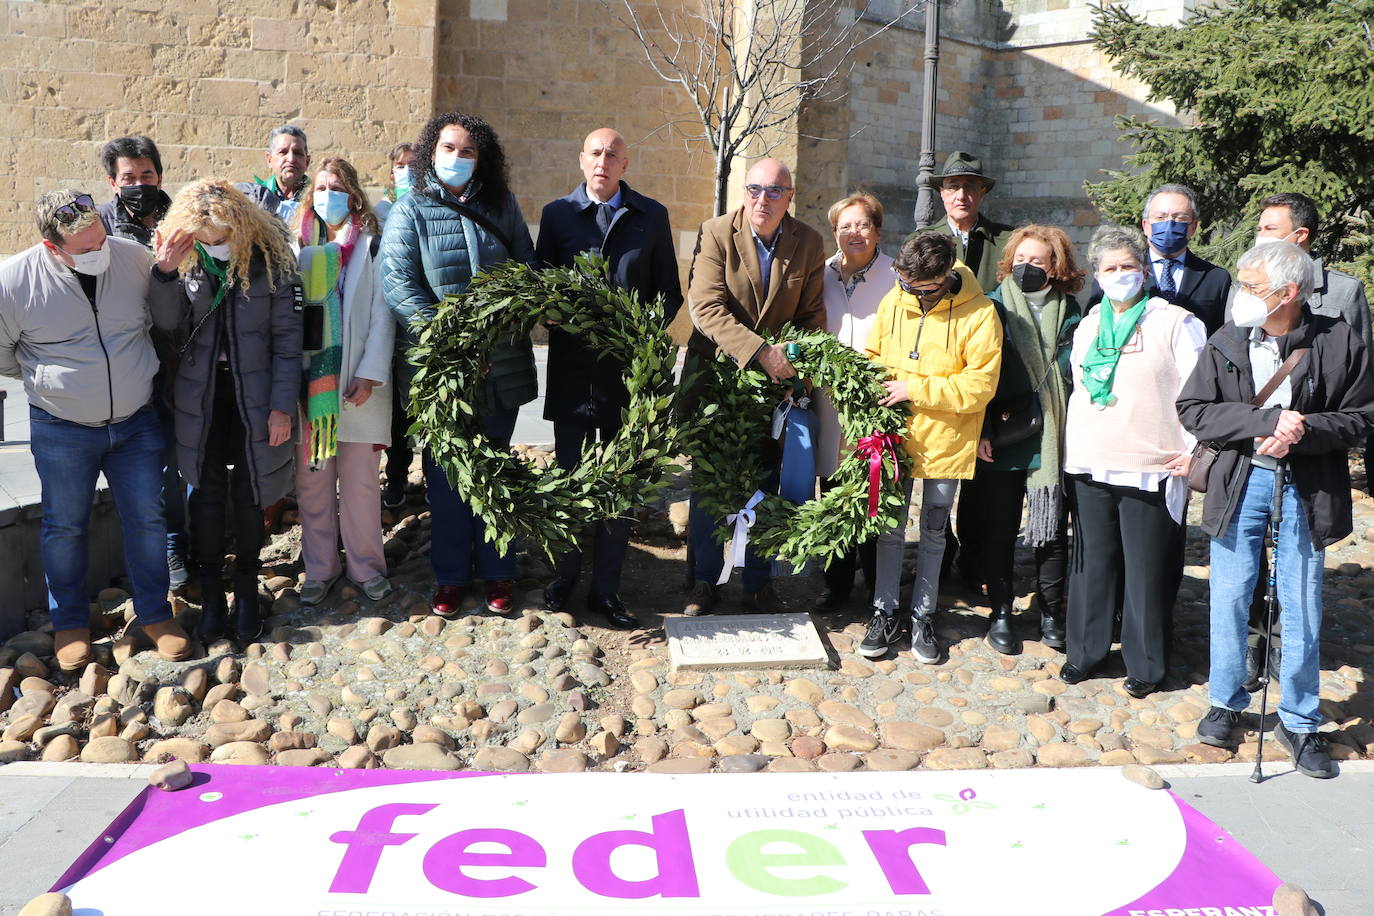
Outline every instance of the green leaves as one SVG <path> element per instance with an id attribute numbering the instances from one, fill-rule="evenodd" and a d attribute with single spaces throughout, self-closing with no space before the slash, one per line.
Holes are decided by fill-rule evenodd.
<path id="1" fill-rule="evenodd" d="M 681 431 L 672 418 L 676 348 L 664 327 L 662 301 L 642 302 L 637 295 L 609 285 L 605 259 L 595 253 L 578 257 L 573 267 L 539 270 L 508 261 L 476 275 L 466 292 L 441 302 L 409 355 L 418 367 L 412 391 L 417 430 L 459 494 L 486 518 L 486 537 L 502 552 L 521 539 L 537 544 L 551 557 L 574 546 L 588 522 L 625 515 L 628 509 L 650 502 L 665 485 L 666 475 L 676 470 L 664 456 L 681 453 Z M 626 361 L 630 402 L 621 431 L 571 471 L 538 467 L 493 447 L 482 429 L 481 390 L 489 357 L 497 345 L 526 336 L 537 322 L 558 320 L 565 331 L 582 336 L 592 347 Z"/>

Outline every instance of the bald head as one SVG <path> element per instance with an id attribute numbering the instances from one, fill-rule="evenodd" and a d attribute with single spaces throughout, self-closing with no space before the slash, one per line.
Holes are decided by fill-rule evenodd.
<path id="1" fill-rule="evenodd" d="M 775 158 L 765 158 L 755 163 L 746 173 L 745 184 L 746 195 L 744 205 L 754 232 L 766 242 L 771 242 L 786 213 L 794 194 L 791 173 L 785 164 Z"/>
<path id="2" fill-rule="evenodd" d="M 614 196 L 629 165 L 626 140 L 616 131 L 609 128 L 600 128 L 588 134 L 579 153 L 579 165 L 585 179 L 588 196 L 605 203 Z"/>

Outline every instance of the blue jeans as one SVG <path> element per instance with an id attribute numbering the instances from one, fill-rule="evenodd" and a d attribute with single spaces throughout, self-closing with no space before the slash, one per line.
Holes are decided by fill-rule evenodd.
<path id="1" fill-rule="evenodd" d="M 431 564 L 438 586 L 467 586 L 474 578 L 489 581 L 515 579 L 517 570 L 514 550 L 501 555 L 485 537 L 485 523 L 452 487 L 445 472 L 434 462 L 427 448 L 423 455 L 424 470 L 431 510 Z M 486 434 L 496 448 L 508 448 L 515 427 L 518 408 L 487 415 L 483 418 Z"/>
<path id="2" fill-rule="evenodd" d="M 1247 621 L 1274 495 L 1275 471 L 1252 466 L 1240 502 L 1224 536 L 1211 540 L 1211 608 L 1209 702 L 1239 712 L 1249 705 L 1249 697 L 1244 688 Z M 1308 523 L 1294 485 L 1288 481 L 1283 490 L 1276 582 L 1284 642 L 1279 680 L 1282 694 L 1278 718 L 1292 732 L 1315 732 L 1323 720 L 1319 710 L 1319 635 L 1322 618 L 1323 552 L 1311 540 Z"/>
<path id="3" fill-rule="evenodd" d="M 169 577 L 166 559 L 166 531 L 162 501 L 164 439 L 156 411 L 148 405 L 123 422 L 92 428 L 61 419 L 30 405 L 30 444 L 42 490 L 41 553 L 48 587 L 53 600 L 52 620 L 55 631 L 88 627 L 90 598 L 86 583 L 89 565 L 89 527 L 99 473 L 104 472 L 120 521 L 126 570 L 132 583 L 134 607 L 140 624 L 160 623 L 172 617 L 167 597 Z"/>

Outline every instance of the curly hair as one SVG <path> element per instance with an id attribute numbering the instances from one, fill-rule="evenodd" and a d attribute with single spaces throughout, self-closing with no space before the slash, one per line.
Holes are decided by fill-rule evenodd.
<path id="1" fill-rule="evenodd" d="M 1050 287 L 1058 293 L 1075 293 L 1082 289 L 1086 273 L 1077 266 L 1072 244 L 1065 232 L 1057 227 L 1035 224 L 1029 224 L 1016 229 L 1009 238 L 997 266 L 997 279 L 999 283 L 1012 274 L 1016 249 L 1026 239 L 1036 240 L 1047 246 L 1051 252 L 1050 265 L 1047 271 Z"/>
<path id="2" fill-rule="evenodd" d="M 349 212 L 359 217 L 362 231 L 376 235 L 379 231 L 378 223 L 369 201 L 361 186 L 357 171 L 348 161 L 340 157 L 331 156 L 325 158 L 314 172 L 315 178 L 307 178 L 300 202 L 292 218 L 291 228 L 297 236 L 301 234 L 307 214 L 313 215 L 313 201 L 316 179 L 321 172 L 329 172 L 342 183 L 349 198 Z"/>
<path id="3" fill-rule="evenodd" d="M 188 184 L 178 192 L 158 229 L 165 238 L 178 229 L 193 234 L 208 226 L 227 231 L 231 266 L 242 285 L 247 286 L 250 281 L 250 269 L 255 251 L 262 257 L 267 269 L 270 288 L 276 290 L 278 280 L 290 280 L 296 273 L 297 260 L 285 228 L 281 222 L 258 207 L 229 181 L 222 178 L 205 178 Z M 184 272 L 197 263 L 194 247 L 179 267 Z"/>
<path id="4" fill-rule="evenodd" d="M 442 185 L 434 169 L 433 159 L 441 132 L 446 126 L 457 125 L 467 130 L 477 148 L 478 154 L 474 175 L 469 184 L 474 199 L 490 211 L 498 212 L 504 208 L 509 191 L 509 174 L 505 156 L 496 134 L 489 124 L 482 118 L 456 111 L 451 111 L 432 118 L 423 128 L 414 148 L 416 158 L 411 167 L 416 186 L 432 196 Z"/>

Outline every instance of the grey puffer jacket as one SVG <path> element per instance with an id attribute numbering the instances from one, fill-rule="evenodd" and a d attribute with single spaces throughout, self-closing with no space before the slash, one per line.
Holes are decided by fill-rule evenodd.
<path id="1" fill-rule="evenodd" d="M 294 417 L 300 395 L 303 324 L 295 299 L 296 275 L 278 276 L 276 290 L 270 288 L 265 264 L 255 255 L 247 291 L 235 283 L 217 309 L 194 333 L 178 363 L 173 390 L 177 455 L 182 476 L 192 488 L 199 485 L 213 407 L 213 383 L 222 339 L 236 390 L 236 400 L 248 438 L 247 457 L 259 506 L 269 506 L 289 493 L 293 478 L 293 440 L 275 447 L 269 446 L 268 417 L 272 409 Z M 214 289 L 211 279 L 199 265 L 186 274 L 169 278 L 154 269 L 149 295 L 155 322 L 163 328 L 175 323 L 188 335 L 210 311 Z"/>
<path id="2" fill-rule="evenodd" d="M 444 187 L 410 192 L 390 209 L 379 251 L 383 295 L 399 324 L 404 348 L 414 344 L 418 328 L 433 317 L 437 304 L 448 295 L 465 292 L 475 272 L 508 259 L 530 264 L 534 261 L 534 246 L 516 197 L 510 192 L 500 212 L 488 212 L 474 200 L 466 205 L 480 211 L 504 232 L 512 244 L 510 250 L 483 226 L 460 214 L 442 201 L 455 199 Z M 537 381 L 530 337 L 522 336 L 494 348 L 481 397 L 481 410 L 486 413 L 517 408 L 537 397 Z M 402 393 L 407 398 L 415 367 L 405 361 Z"/>

